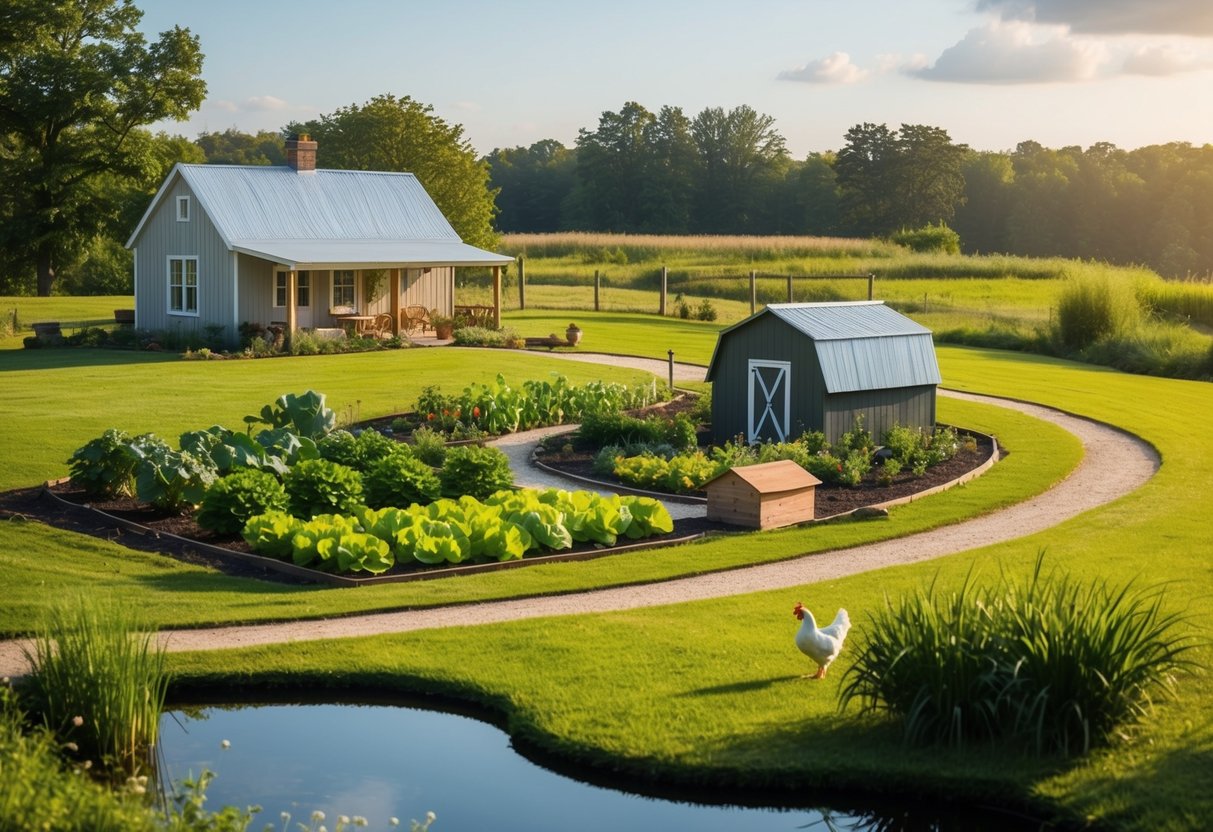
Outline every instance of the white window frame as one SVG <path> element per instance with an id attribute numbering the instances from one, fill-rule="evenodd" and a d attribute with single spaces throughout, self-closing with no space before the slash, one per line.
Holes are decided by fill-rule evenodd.
<path id="1" fill-rule="evenodd" d="M 177 316 L 198 317 L 200 313 L 200 297 L 199 257 L 195 255 L 169 255 L 166 259 L 166 304 L 167 314 Z M 189 300 L 188 263 L 193 263 L 193 309 L 190 308 Z M 181 308 L 174 308 L 174 288 L 180 289 L 181 297 Z M 179 283 L 174 283 L 174 262 L 181 263 Z"/>
<path id="2" fill-rule="evenodd" d="M 295 308 L 310 308 L 311 286 L 311 271 L 297 271 Z M 277 270 L 275 276 L 272 304 L 273 308 L 284 308 L 289 284 L 287 271 Z M 308 303 L 299 303 L 301 293 L 306 293 Z M 279 303 L 280 291 L 283 302 Z"/>
<path id="3" fill-rule="evenodd" d="M 188 196 L 176 196 L 176 220 L 179 222 L 191 222 L 191 198 Z"/>
<path id="4" fill-rule="evenodd" d="M 343 307 L 357 308 L 357 282 L 355 270 L 333 270 L 331 274 L 330 308 Z M 339 288 L 343 290 L 349 288 L 349 298 L 348 302 L 338 299 L 337 292 Z M 349 277 L 349 284 L 338 284 L 339 275 Z"/>
<path id="5" fill-rule="evenodd" d="M 764 425 L 769 419 L 779 441 L 786 441 L 790 426 L 791 376 L 791 361 L 748 359 L 747 440 L 752 443 L 757 440 Z M 778 371 L 772 390 L 768 389 L 756 369 L 774 369 Z M 761 413 L 755 413 L 755 380 L 760 384 L 766 406 Z M 782 384 L 783 393 L 782 410 L 782 425 L 777 410 L 780 403 L 775 400 L 774 394 Z"/>

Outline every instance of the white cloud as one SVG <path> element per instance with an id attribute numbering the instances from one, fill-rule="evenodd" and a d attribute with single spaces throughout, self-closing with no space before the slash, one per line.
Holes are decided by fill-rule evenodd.
<path id="1" fill-rule="evenodd" d="M 1067 25 L 1075 33 L 1108 34 L 1172 34 L 1209 37 L 1213 35 L 1213 4 L 1206 0 L 977 0 L 977 9 L 994 11 L 1004 19 L 1034 21 L 1038 23 Z"/>
<path id="2" fill-rule="evenodd" d="M 777 78 L 783 80 L 822 84 L 851 84 L 862 80 L 870 74 L 852 62 L 849 53 L 838 51 L 824 58 L 814 60 L 794 69 L 780 72 Z"/>
<path id="3" fill-rule="evenodd" d="M 216 100 L 212 101 L 208 100 L 207 103 L 210 107 L 227 112 L 235 112 L 239 109 L 234 102 L 227 100 Z"/>
<path id="4" fill-rule="evenodd" d="M 1207 56 L 1201 57 L 1188 50 L 1167 44 L 1142 46 L 1126 56 L 1123 66 L 1123 73 L 1128 74 L 1161 77 L 1202 70 L 1213 66 L 1213 61 Z"/>
<path id="5" fill-rule="evenodd" d="M 906 73 L 926 80 L 986 84 L 1018 84 L 1068 82 L 1086 80 L 1095 76 L 1106 53 L 1101 45 L 1072 38 L 1064 30 L 1047 29 L 1020 22 L 994 22 L 969 31 L 959 43 L 943 51 L 933 65 L 903 69 Z"/>
<path id="6" fill-rule="evenodd" d="M 252 112 L 263 111 L 275 111 L 288 109 L 288 103 L 282 99 L 269 95 L 248 97 L 242 102 L 239 109 Z"/>

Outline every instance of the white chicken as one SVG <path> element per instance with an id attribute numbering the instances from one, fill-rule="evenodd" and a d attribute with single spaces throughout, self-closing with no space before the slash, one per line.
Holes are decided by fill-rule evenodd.
<path id="1" fill-rule="evenodd" d="M 824 679 L 829 665 L 841 652 L 847 633 L 851 626 L 848 612 L 844 609 L 840 609 L 831 625 L 819 629 L 811 612 L 797 601 L 793 613 L 802 623 L 795 637 L 796 646 L 806 655 L 819 665 L 814 679 Z"/>

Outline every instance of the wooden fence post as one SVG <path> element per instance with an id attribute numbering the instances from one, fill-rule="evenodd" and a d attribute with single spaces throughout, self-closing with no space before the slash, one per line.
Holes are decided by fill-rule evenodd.
<path id="1" fill-rule="evenodd" d="M 525 263 L 524 258 L 520 255 L 517 259 L 518 285 L 519 295 L 519 310 L 525 310 Z"/>
<path id="2" fill-rule="evenodd" d="M 659 311 L 659 315 L 664 317 L 667 313 L 668 268 L 662 265 L 660 275 L 660 288 Z"/>
<path id="3" fill-rule="evenodd" d="M 874 273 L 869 273 L 867 277 L 868 279 L 868 300 L 870 301 L 874 299 Z"/>
<path id="4" fill-rule="evenodd" d="M 756 271 L 752 270 L 751 269 L 749 277 L 750 297 L 750 310 L 752 316 L 756 311 Z"/>
<path id="5" fill-rule="evenodd" d="M 600 310 L 600 272 L 596 269 L 594 273 L 594 311 L 597 312 Z"/>
<path id="6" fill-rule="evenodd" d="M 792 304 L 793 300 L 793 277 L 790 273 L 787 278 L 787 302 Z"/>

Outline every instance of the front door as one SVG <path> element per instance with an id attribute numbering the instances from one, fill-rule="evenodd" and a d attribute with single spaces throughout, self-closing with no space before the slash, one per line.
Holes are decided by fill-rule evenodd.
<path id="1" fill-rule="evenodd" d="M 312 271 L 298 271 L 297 276 L 296 296 L 295 300 L 296 310 L 296 325 L 300 328 L 311 328 L 315 325 L 313 295 L 313 288 Z M 287 271 L 276 271 L 275 276 L 275 307 L 281 307 L 282 319 L 286 317 L 285 307 L 287 298 L 288 276 Z"/>
<path id="2" fill-rule="evenodd" d="M 747 438 L 749 442 L 768 441 L 784 442 L 788 436 L 790 417 L 790 362 L 750 359 L 749 363 Z"/>

